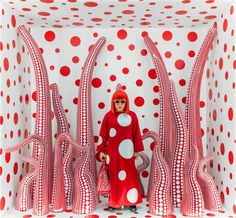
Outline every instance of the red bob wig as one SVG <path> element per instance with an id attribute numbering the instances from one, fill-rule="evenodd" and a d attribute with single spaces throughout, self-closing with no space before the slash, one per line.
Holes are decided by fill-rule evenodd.
<path id="1" fill-rule="evenodd" d="M 121 90 L 116 90 L 113 95 L 112 97 L 111 104 L 111 112 L 113 113 L 117 112 L 115 110 L 115 105 L 114 100 L 117 99 L 125 99 L 126 101 L 126 105 L 124 113 L 129 113 L 129 100 L 128 96 L 125 91 Z"/>

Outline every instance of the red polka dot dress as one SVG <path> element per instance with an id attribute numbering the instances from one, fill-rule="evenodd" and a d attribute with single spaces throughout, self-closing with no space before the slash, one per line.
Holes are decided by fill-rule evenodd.
<path id="1" fill-rule="evenodd" d="M 116 208 L 123 206 L 137 205 L 142 202 L 142 198 L 139 180 L 135 164 L 134 152 L 139 152 L 144 150 L 138 120 L 136 114 L 130 110 L 128 113 L 114 113 L 110 111 L 106 114 L 104 118 L 101 126 L 100 133 L 97 150 L 99 155 L 99 152 L 103 152 L 107 154 L 106 162 L 108 167 L 108 174 L 111 187 L 109 198 L 109 206 Z"/>

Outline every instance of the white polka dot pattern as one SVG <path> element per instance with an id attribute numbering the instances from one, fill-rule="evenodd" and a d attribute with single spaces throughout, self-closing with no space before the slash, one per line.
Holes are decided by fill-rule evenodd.
<path id="1" fill-rule="evenodd" d="M 128 159 L 132 158 L 134 153 L 134 149 L 132 140 L 128 139 L 123 140 L 119 145 L 119 149 L 118 147 L 119 153 L 123 158 Z"/>
<path id="2" fill-rule="evenodd" d="M 118 116 L 117 120 L 119 124 L 120 125 L 123 127 L 126 127 L 130 125 L 132 120 L 131 116 L 129 114 L 122 113 L 119 115 Z"/>

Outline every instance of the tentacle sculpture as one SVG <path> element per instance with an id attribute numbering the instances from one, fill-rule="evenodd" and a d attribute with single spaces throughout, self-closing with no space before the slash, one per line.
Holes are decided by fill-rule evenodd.
<path id="1" fill-rule="evenodd" d="M 162 153 L 164 158 L 170 166 L 171 162 L 172 138 L 172 122 L 170 105 L 169 98 L 169 80 L 167 71 L 165 65 L 161 56 L 159 52 L 151 38 L 147 35 L 144 39 L 144 40 L 147 46 L 152 57 L 153 62 L 157 73 L 157 77 L 158 83 L 160 87 L 160 119 L 159 132 L 161 144 L 160 143 Z"/>
<path id="2" fill-rule="evenodd" d="M 206 167 L 207 163 L 208 162 L 214 158 L 212 157 L 206 157 L 199 162 L 199 164 L 197 172 L 197 179 L 201 188 L 202 191 L 205 204 L 205 208 L 208 210 L 211 210 L 218 211 L 222 210 L 222 204 L 219 193 L 215 184 L 215 182 L 211 176 L 205 172 Z"/>
<path id="3" fill-rule="evenodd" d="M 96 191 L 96 186 L 95 182 L 97 179 L 96 165 L 95 158 L 95 152 L 94 137 L 92 121 L 91 100 L 91 87 L 92 73 L 95 63 L 97 57 L 106 40 L 105 37 L 101 37 L 96 43 L 91 50 L 85 62 L 81 76 L 80 83 L 80 87 L 79 92 L 78 99 L 80 99 L 78 103 L 77 118 L 77 141 L 79 145 L 84 146 L 89 146 L 90 150 L 89 157 L 89 170 L 92 174 L 94 182 L 93 186 Z M 76 156 L 82 155 L 78 152 L 77 152 Z M 77 211 L 82 211 L 85 209 L 81 208 Z M 76 181 L 80 178 L 75 178 Z M 98 198 L 96 202 L 99 202 Z"/>
<path id="4" fill-rule="evenodd" d="M 173 81 L 170 81 L 170 97 L 171 107 L 174 119 L 176 132 L 176 143 L 173 147 L 173 160 L 171 174 L 171 197 L 174 207 L 178 207 L 178 209 L 181 205 L 182 200 L 183 196 L 184 175 L 183 170 L 184 172 L 184 165 L 186 164 L 187 160 L 187 141 L 188 143 L 187 136 L 187 130 L 186 125 L 180 105 L 178 99 L 174 83 Z"/>
<path id="5" fill-rule="evenodd" d="M 217 31 L 213 26 L 208 32 L 199 51 L 194 64 L 191 74 L 190 82 L 189 83 L 186 101 L 185 119 L 186 119 L 187 126 L 189 133 L 189 145 L 188 152 L 190 157 L 193 149 L 193 145 L 197 145 L 199 152 L 200 159 L 204 158 L 203 157 L 202 138 L 200 123 L 200 90 L 202 77 L 204 68 L 207 58 L 207 56 L 217 33 Z"/>
<path id="6" fill-rule="evenodd" d="M 199 161 L 199 154 L 197 146 L 194 146 L 194 152 L 192 152 L 192 154 L 190 162 L 186 165 L 184 175 L 184 192 L 181 206 L 180 210 L 183 216 L 184 215 L 185 216 L 202 217 L 204 213 L 204 202 L 202 192 L 199 184 L 196 177 L 196 173 Z"/>
<path id="7" fill-rule="evenodd" d="M 154 215 L 163 216 L 167 216 L 173 213 L 174 208 L 173 207 L 170 197 L 170 172 L 168 164 L 167 164 L 162 155 L 161 148 L 158 144 L 154 149 L 154 154 L 153 158 L 156 163 L 158 174 L 157 179 L 155 182 L 150 195 L 149 210 L 150 213 Z"/>
<path id="8" fill-rule="evenodd" d="M 151 200 L 150 199 L 151 192 L 152 188 L 154 185 L 157 179 L 157 167 L 154 162 L 154 151 L 152 154 L 152 159 L 150 171 L 151 172 L 150 175 L 148 187 L 147 197 L 147 201 Z M 142 135 L 142 140 L 145 140 L 147 138 L 151 138 L 153 139 L 155 144 L 154 149 L 158 144 L 159 146 L 160 142 L 159 137 L 157 133 L 153 131 L 148 131 L 148 132 Z"/>
<path id="9" fill-rule="evenodd" d="M 89 150 L 87 151 L 82 153 L 82 157 L 80 159 L 75 165 L 75 177 L 74 175 L 75 181 L 75 198 L 73 202 L 73 207 L 72 209 L 73 213 L 78 214 L 86 214 L 90 213 L 95 210 L 96 200 L 96 190 L 94 184 L 95 182 L 92 174 L 89 170 L 89 161 L 90 156 L 89 154 Z M 85 147 L 89 148 L 89 145 Z"/>
<path id="10" fill-rule="evenodd" d="M 41 216 L 47 214 L 49 211 L 48 187 L 48 174 L 43 170 L 48 166 L 48 161 L 46 158 L 45 152 L 46 152 L 44 139 L 40 136 L 36 134 L 30 136 L 21 143 L 14 146 L 8 148 L 3 151 L 8 152 L 13 152 L 18 150 L 27 145 L 31 142 L 37 141 L 39 152 L 39 156 L 37 162 L 32 161 L 33 165 L 37 165 L 36 166 L 32 173 L 24 178 L 20 184 L 18 191 L 18 194 L 16 202 L 16 209 L 19 209 L 20 211 L 24 211 L 28 210 L 31 206 L 32 202 L 31 201 L 30 188 L 35 178 L 36 186 L 34 199 L 33 204 L 33 214 Z"/>
<path id="11" fill-rule="evenodd" d="M 49 199 L 51 199 L 52 181 L 53 167 L 52 145 L 51 120 L 50 116 L 51 112 L 51 105 L 50 98 L 48 77 L 46 67 L 41 53 L 36 43 L 31 35 L 23 25 L 18 28 L 19 33 L 24 41 L 28 49 L 31 56 L 35 72 L 37 97 L 36 112 L 35 134 L 39 135 L 43 139 L 45 143 L 45 158 L 48 163 L 44 166 L 43 171 L 43 178 L 48 178 L 47 184 L 47 188 L 44 189 L 49 191 Z M 39 150 L 40 145 L 38 141 L 35 141 L 33 148 L 33 158 L 39 161 L 39 156 L 43 154 Z M 43 211 L 34 210 L 35 213 L 44 214 L 47 209 L 43 207 Z M 33 186 L 33 191 L 34 195 L 38 195 L 34 192 L 35 188 L 35 185 L 41 183 L 41 181 L 38 182 L 36 181 Z M 38 199 L 41 201 L 43 199 Z M 39 179 L 39 177 L 36 178 Z M 49 204 L 49 202 L 46 203 Z"/>
<path id="12" fill-rule="evenodd" d="M 145 196 L 145 193 L 143 185 L 140 178 L 141 178 L 141 175 L 142 171 L 143 171 L 148 168 L 149 164 L 150 164 L 150 160 L 148 156 L 143 152 L 140 152 L 139 155 L 143 162 L 137 166 L 137 171 L 139 176 L 141 188 L 142 194 L 142 196 Z"/>
<path id="13" fill-rule="evenodd" d="M 55 212 L 61 212 L 66 210 L 66 195 L 65 188 L 67 185 L 65 182 L 63 172 L 63 168 L 65 168 L 65 171 L 69 171 L 69 178 L 73 178 L 70 174 L 69 164 L 68 160 L 72 161 L 71 160 L 73 156 L 72 153 L 72 146 L 76 147 L 79 150 L 84 151 L 89 148 L 83 147 L 78 145 L 76 141 L 74 141 L 70 134 L 66 132 L 64 132 L 59 135 L 56 142 L 55 149 L 55 156 L 54 165 L 55 163 L 54 180 L 53 193 L 52 197 L 51 210 Z M 69 146 L 67 149 L 67 152 L 64 157 L 63 159 L 62 154 L 62 146 L 64 141 L 68 141 L 66 142 L 71 144 Z M 77 197 L 79 196 L 74 196 Z"/>
<path id="14" fill-rule="evenodd" d="M 68 207 L 72 206 L 73 180 L 73 175 L 71 169 L 73 158 L 73 147 L 71 146 L 68 153 L 69 142 L 64 140 L 61 145 L 55 146 L 54 159 L 54 167 L 53 188 L 51 208 L 51 211 L 55 212 L 64 211 Z M 65 132 L 69 132 L 69 125 L 67 121 L 66 117 L 60 98 L 57 84 L 52 84 L 52 94 L 53 104 L 54 110 L 58 125 L 58 129 L 57 134 L 58 136 Z M 64 196 L 65 191 L 66 207 L 61 197 Z M 72 156 L 68 156 L 69 153 Z"/>

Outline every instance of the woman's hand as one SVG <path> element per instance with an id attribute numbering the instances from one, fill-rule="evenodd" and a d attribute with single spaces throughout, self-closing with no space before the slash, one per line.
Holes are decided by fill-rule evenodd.
<path id="1" fill-rule="evenodd" d="M 101 161 L 106 160 L 106 154 L 102 152 L 101 151 L 99 157 Z"/>
<path id="2" fill-rule="evenodd" d="M 135 152 L 134 153 L 134 157 L 136 161 L 139 157 L 139 153 Z"/>

